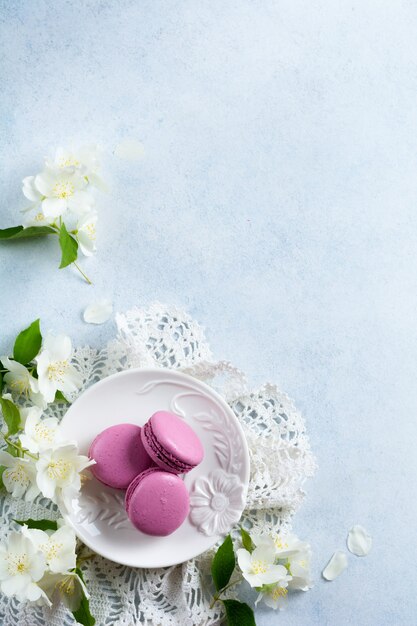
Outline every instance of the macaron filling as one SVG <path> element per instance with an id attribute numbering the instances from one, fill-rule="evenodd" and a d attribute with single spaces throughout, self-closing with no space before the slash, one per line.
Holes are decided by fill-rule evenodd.
<path id="1" fill-rule="evenodd" d="M 178 473 L 185 473 L 190 471 L 195 465 L 184 463 L 161 446 L 153 432 L 151 423 L 149 420 L 143 428 L 141 435 L 146 450 L 156 463 L 160 462 L 171 471 Z"/>

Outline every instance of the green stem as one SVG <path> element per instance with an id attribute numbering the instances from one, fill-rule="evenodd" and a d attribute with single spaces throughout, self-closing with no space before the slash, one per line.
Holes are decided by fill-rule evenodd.
<path id="1" fill-rule="evenodd" d="M 74 260 L 73 264 L 81 274 L 84 278 L 88 284 L 92 284 L 92 282 L 88 277 L 78 265 Z"/>
<path id="2" fill-rule="evenodd" d="M 81 556 L 77 558 L 77 567 L 82 563 L 95 557 L 96 555 L 95 553 L 91 553 L 84 556 Z"/>
<path id="3" fill-rule="evenodd" d="M 221 598 L 222 593 L 225 591 L 229 588 L 239 583 L 243 580 L 243 576 L 240 576 L 237 580 L 233 581 L 228 584 L 215 594 L 209 608 L 212 609 L 217 601 Z"/>
<path id="4" fill-rule="evenodd" d="M 34 455 L 22 447 L 21 445 L 17 444 L 10 440 L 10 439 L 7 435 L 3 435 L 4 439 L 5 442 L 13 447 L 20 452 L 24 453 L 23 454 L 28 456 L 35 460 L 38 460 L 38 456 Z"/>

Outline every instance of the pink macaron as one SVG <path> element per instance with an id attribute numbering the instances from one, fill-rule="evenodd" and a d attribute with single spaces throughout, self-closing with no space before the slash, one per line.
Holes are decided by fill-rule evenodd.
<path id="1" fill-rule="evenodd" d="M 159 467 L 167 471 L 178 474 L 188 472 L 202 461 L 204 454 L 204 450 L 201 441 L 194 431 L 183 419 L 172 413 L 164 411 L 159 411 L 152 415 L 141 431 L 141 436 L 144 447 L 148 454 Z"/>
<path id="2" fill-rule="evenodd" d="M 189 495 L 184 483 L 177 475 L 163 471 L 157 468 L 150 468 L 136 477 L 128 487 L 125 497 L 125 506 L 129 519 L 136 528 L 146 534 L 154 536 L 166 536 L 171 534 L 181 526 L 189 512 Z"/>
<path id="3" fill-rule="evenodd" d="M 141 428 L 133 424 L 124 423 L 109 427 L 96 436 L 89 449 L 89 457 L 95 460 L 96 464 L 90 468 L 95 477 L 101 482 L 108 486 L 119 489 L 126 489 L 134 478 L 139 474 L 154 464 L 144 448 L 141 438 Z"/>

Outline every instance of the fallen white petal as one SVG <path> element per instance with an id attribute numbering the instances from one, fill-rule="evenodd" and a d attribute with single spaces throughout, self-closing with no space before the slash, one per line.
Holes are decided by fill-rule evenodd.
<path id="1" fill-rule="evenodd" d="M 323 571 L 322 574 L 325 579 L 329 581 L 332 581 L 340 575 L 347 567 L 348 563 L 347 556 L 344 552 L 340 551 L 336 551 L 331 558 L 329 562 Z"/>
<path id="2" fill-rule="evenodd" d="M 143 144 L 139 141 L 135 139 L 131 138 L 127 138 L 123 140 L 116 146 L 114 154 L 121 159 L 133 161 L 138 160 L 143 158 L 145 154 L 145 149 Z"/>
<path id="3" fill-rule="evenodd" d="M 101 324 L 107 321 L 111 317 L 113 310 L 113 306 L 111 302 L 107 300 L 102 300 L 93 303 L 88 306 L 84 311 L 83 318 L 86 323 L 95 324 Z"/>
<path id="4" fill-rule="evenodd" d="M 371 549 L 372 545 L 372 538 L 362 526 L 358 525 L 354 525 L 349 531 L 347 541 L 347 545 L 350 552 L 358 556 L 366 556 Z"/>

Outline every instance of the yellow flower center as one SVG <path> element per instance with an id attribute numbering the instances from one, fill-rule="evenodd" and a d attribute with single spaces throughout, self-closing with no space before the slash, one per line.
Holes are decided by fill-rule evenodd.
<path id="1" fill-rule="evenodd" d="M 69 197 L 73 195 L 75 191 L 74 184 L 69 180 L 58 180 L 55 184 L 52 190 L 53 194 L 56 198 L 64 199 Z"/>
<path id="2" fill-rule="evenodd" d="M 283 540 L 282 538 L 278 536 L 275 540 L 275 544 L 277 548 L 277 549 L 282 550 L 288 548 L 288 543 L 284 541 Z"/>
<path id="3" fill-rule="evenodd" d="M 71 595 L 73 595 L 75 590 L 75 584 L 74 577 L 70 576 L 68 576 L 61 581 L 57 583 L 57 587 L 62 594 Z"/>
<path id="4" fill-rule="evenodd" d="M 28 570 L 29 566 L 28 558 L 25 553 L 20 555 L 16 555 L 8 554 L 6 558 L 7 564 L 7 569 L 10 576 L 14 576 L 18 574 L 23 574 Z"/>
<path id="5" fill-rule="evenodd" d="M 36 214 L 34 218 L 34 221 L 40 222 L 45 220 L 45 217 L 43 213 L 41 212 L 40 212 Z"/>
<path id="6" fill-rule="evenodd" d="M 63 382 L 66 373 L 69 366 L 67 359 L 63 361 L 58 361 L 51 363 L 48 367 L 48 377 L 51 382 L 53 380 Z"/>
<path id="7" fill-rule="evenodd" d="M 71 155 L 68 156 L 59 158 L 58 161 L 58 165 L 60 168 L 71 167 L 71 166 L 75 167 L 79 167 L 81 164 L 79 160 L 75 157 Z"/>
<path id="8" fill-rule="evenodd" d="M 261 560 L 257 560 L 253 561 L 251 566 L 253 574 L 262 574 L 267 572 L 268 568 L 268 566 L 266 562 Z"/>
<path id="9" fill-rule="evenodd" d="M 87 224 L 84 228 L 88 236 L 91 240 L 95 240 L 96 238 L 96 228 L 94 223 L 89 223 L 91 224 Z"/>
<path id="10" fill-rule="evenodd" d="M 41 421 L 40 423 L 36 424 L 35 429 L 35 435 L 37 440 L 42 440 L 52 444 L 53 440 L 53 431 L 45 426 Z"/>
<path id="11" fill-rule="evenodd" d="M 70 473 L 71 469 L 71 463 L 67 462 L 62 459 L 59 459 L 55 461 L 51 461 L 48 465 L 47 473 L 49 478 L 57 480 L 63 480 L 67 479 Z"/>
<path id="12" fill-rule="evenodd" d="M 270 594 L 273 600 L 277 600 L 280 598 L 286 597 L 288 593 L 288 590 L 285 588 L 277 586 Z"/>
<path id="13" fill-rule="evenodd" d="M 19 394 L 27 393 L 29 391 L 29 387 L 30 387 L 28 379 L 23 377 L 18 377 L 20 378 L 15 378 L 8 383 L 12 390 L 18 393 Z"/>
<path id="14" fill-rule="evenodd" d="M 10 469 L 6 470 L 8 478 L 13 482 L 23 486 L 27 485 L 29 483 L 29 479 L 24 466 L 22 464 L 18 464 Z"/>
<path id="15" fill-rule="evenodd" d="M 58 543 L 54 541 L 50 541 L 50 542 L 40 545 L 40 550 L 44 553 L 46 558 L 49 562 L 58 555 L 59 551 L 62 549 L 63 545 L 62 543 Z"/>

